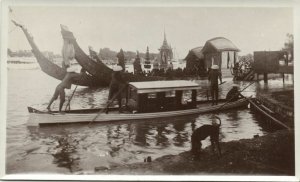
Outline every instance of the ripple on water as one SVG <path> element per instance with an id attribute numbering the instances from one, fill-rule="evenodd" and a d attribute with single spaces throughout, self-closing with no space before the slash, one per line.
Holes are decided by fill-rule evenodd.
<path id="1" fill-rule="evenodd" d="M 27 106 L 33 105 L 38 108 L 44 109 L 52 95 L 55 87 L 60 82 L 43 73 L 39 70 L 23 71 L 25 70 L 9 70 L 8 73 L 7 138 L 7 159 L 8 173 L 27 171 L 36 172 L 41 169 L 51 172 L 67 173 L 66 171 L 77 174 L 88 173 L 94 170 L 95 167 L 109 168 L 110 166 L 137 162 L 142 162 L 147 156 L 151 156 L 153 160 L 164 155 L 177 154 L 181 152 L 190 150 L 190 139 L 192 131 L 204 124 L 210 124 L 210 120 L 211 114 L 205 114 L 193 116 L 160 119 L 154 120 L 119 122 L 98 124 L 94 123 L 90 128 L 87 124 L 59 125 L 43 127 L 33 127 L 25 126 L 28 118 Z M 247 109 L 240 110 L 230 110 L 218 114 L 222 120 L 221 133 L 220 137 L 222 142 L 226 141 L 237 140 L 243 138 L 251 138 L 256 134 L 263 135 L 269 131 L 259 122 L 261 119 Z M 74 96 L 71 102 L 71 109 L 90 108 L 95 108 L 105 104 L 108 93 L 108 89 L 90 89 L 78 86 Z M 289 81 L 286 79 L 286 85 L 282 86 L 282 81 L 274 80 L 270 80 L 268 86 L 261 82 L 251 85 L 244 93 L 245 96 L 255 95 L 257 89 L 289 87 Z M 224 98 L 231 85 L 232 81 L 226 80 L 227 82 L 220 87 L 220 95 Z M 203 90 L 199 92 L 198 99 L 206 99 L 206 81 L 202 81 Z M 248 82 L 238 82 L 242 88 L 250 83 Z M 73 85 L 71 89 L 66 92 L 69 97 L 75 88 Z M 208 146 L 210 141 L 207 138 L 203 143 L 203 147 Z M 53 106 L 55 110 L 58 106 L 58 102 L 56 101 Z M 34 166 L 29 164 L 36 163 L 38 160 L 38 165 Z"/>

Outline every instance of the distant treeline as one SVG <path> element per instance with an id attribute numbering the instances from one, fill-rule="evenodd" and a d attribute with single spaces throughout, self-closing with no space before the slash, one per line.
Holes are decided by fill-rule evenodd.
<path id="1" fill-rule="evenodd" d="M 103 48 L 99 50 L 98 56 L 103 60 L 112 60 L 117 61 L 117 57 L 116 56 L 119 51 L 118 52 L 116 51 L 111 50 L 108 48 Z M 33 57 L 33 53 L 29 50 L 24 50 L 12 51 L 9 49 L 8 48 L 7 55 L 11 57 Z M 124 51 L 125 57 L 128 63 L 136 58 L 136 52 L 128 51 Z M 58 54 L 54 54 L 53 52 L 48 51 L 44 51 L 43 54 L 48 58 L 59 58 L 62 56 Z M 149 53 L 150 57 L 151 60 L 155 59 L 158 55 L 159 54 L 153 53 Z M 145 53 L 139 52 L 140 58 L 145 58 Z"/>
<path id="2" fill-rule="evenodd" d="M 12 51 L 9 49 L 8 48 L 7 54 L 8 56 L 13 57 L 33 57 L 33 55 L 32 51 L 28 50 L 24 50 Z M 41 52 L 48 58 L 59 58 L 62 56 L 58 54 L 56 54 L 52 53 L 54 52 L 46 51 Z"/>
<path id="3" fill-rule="evenodd" d="M 111 50 L 108 48 L 103 48 L 99 50 L 98 56 L 103 60 L 112 60 L 117 61 L 117 57 L 116 56 L 119 51 L 118 52 L 116 51 Z M 125 57 L 125 58 L 127 61 L 128 62 L 135 59 L 137 54 L 136 52 L 129 51 L 125 51 L 123 50 Z M 159 54 L 153 53 L 149 53 L 150 57 L 151 60 L 155 59 L 158 55 Z M 145 58 L 145 53 L 139 52 L 140 58 Z"/>

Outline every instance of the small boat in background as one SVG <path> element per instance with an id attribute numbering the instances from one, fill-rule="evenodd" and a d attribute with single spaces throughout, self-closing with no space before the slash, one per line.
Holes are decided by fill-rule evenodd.
<path id="1" fill-rule="evenodd" d="M 28 107 L 30 115 L 27 125 L 36 126 L 44 124 L 67 123 L 77 123 L 104 122 L 115 121 L 138 120 L 169 117 L 183 116 L 188 115 L 222 111 L 227 109 L 240 108 L 244 106 L 247 106 L 248 102 L 246 98 L 233 102 L 227 103 L 227 100 L 219 100 L 219 105 L 211 105 L 213 101 L 207 100 L 201 101 L 197 101 L 197 92 L 201 87 L 194 82 L 182 80 L 171 81 L 159 81 L 137 82 L 130 82 L 126 89 L 126 109 L 121 113 L 119 113 L 118 108 L 109 108 L 109 113 L 107 114 L 103 112 L 106 108 L 91 109 L 71 110 L 61 113 L 57 111 L 53 112 L 44 112 L 34 108 Z"/>
<path id="2" fill-rule="evenodd" d="M 267 118 L 270 122 L 278 126 L 280 126 L 287 129 L 290 129 L 294 127 L 294 123 L 286 118 L 279 117 L 278 114 L 273 111 L 266 106 L 258 100 L 254 98 L 250 99 L 248 99 L 248 100 L 250 104 L 251 109 L 261 114 Z"/>

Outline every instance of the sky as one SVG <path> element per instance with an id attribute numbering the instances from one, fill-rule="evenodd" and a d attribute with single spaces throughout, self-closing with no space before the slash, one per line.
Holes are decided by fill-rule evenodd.
<path id="1" fill-rule="evenodd" d="M 150 52 L 157 53 L 163 41 L 164 31 L 166 32 L 167 40 L 174 50 L 175 57 L 180 58 L 184 58 L 191 49 L 199 46 L 203 46 L 207 40 L 217 37 L 224 37 L 232 41 L 241 51 L 238 55 L 243 55 L 257 51 L 279 50 L 283 47 L 287 33 L 293 33 L 293 8 L 283 7 L 278 8 L 274 7 L 264 8 L 259 7 L 249 8 L 236 8 L 221 7 L 217 8 L 209 7 L 109 7 L 63 7 L 59 6 L 55 7 L 37 6 L 12 6 L 12 11 L 8 17 L 9 20 L 14 19 L 24 25 L 32 35 L 37 46 L 43 51 L 52 51 L 56 53 L 60 53 L 62 48 L 63 42 L 60 32 L 60 24 L 66 25 L 74 34 L 78 43 L 85 52 L 88 53 L 88 46 L 92 46 L 97 52 L 101 48 L 107 47 L 116 51 L 122 49 L 126 51 L 136 51 L 145 52 L 148 45 Z M 12 50 L 29 50 L 31 49 L 21 29 L 17 28 L 11 23 L 9 23 L 8 32 L 8 47 Z"/>

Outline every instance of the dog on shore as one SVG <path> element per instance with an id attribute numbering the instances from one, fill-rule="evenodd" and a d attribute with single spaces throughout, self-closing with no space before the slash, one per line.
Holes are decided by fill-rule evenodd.
<path id="1" fill-rule="evenodd" d="M 215 116 L 213 116 L 212 119 L 212 124 L 210 125 L 207 124 L 200 127 L 193 131 L 191 138 L 191 150 L 192 154 L 196 157 L 198 157 L 199 152 L 201 151 L 201 147 L 202 145 L 201 141 L 205 139 L 209 136 L 210 136 L 211 143 L 212 147 L 212 151 L 214 154 L 215 150 L 215 146 L 217 146 L 219 156 L 221 156 L 221 151 L 219 143 L 219 131 L 221 124 L 221 120 L 219 117 Z M 216 121 L 217 118 L 219 121 L 219 125 Z"/>

